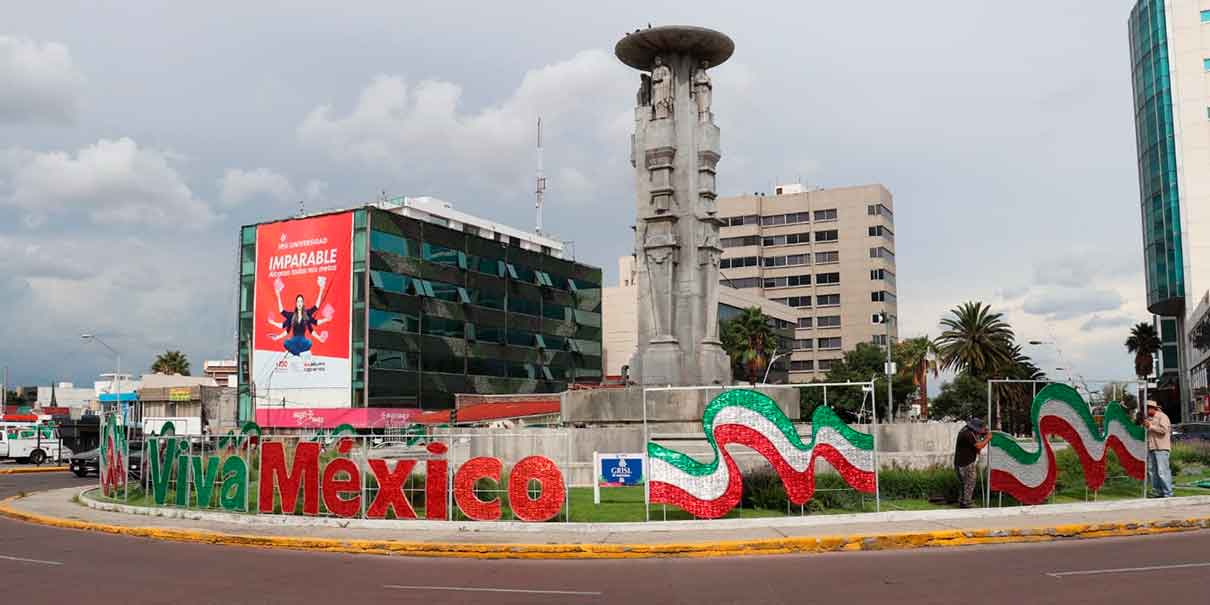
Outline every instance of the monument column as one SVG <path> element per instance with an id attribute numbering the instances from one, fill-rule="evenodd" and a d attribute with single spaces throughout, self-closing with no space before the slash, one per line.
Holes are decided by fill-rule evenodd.
<path id="1" fill-rule="evenodd" d="M 635 254 L 637 269 L 638 308 L 638 344 L 630 365 L 632 379 L 641 384 L 656 385 L 730 384 L 730 362 L 719 341 L 718 320 L 719 258 L 721 254 L 714 179 L 721 154 L 718 127 L 713 123 L 712 82 L 707 70 L 726 61 L 734 51 L 733 41 L 718 31 L 688 26 L 666 26 L 637 31 L 617 42 L 615 53 L 621 61 L 642 72 L 635 111 L 635 126 L 631 156 L 636 172 L 637 197 Z"/>

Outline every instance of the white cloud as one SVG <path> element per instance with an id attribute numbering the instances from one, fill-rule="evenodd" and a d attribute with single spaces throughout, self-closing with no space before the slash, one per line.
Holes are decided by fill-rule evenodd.
<path id="1" fill-rule="evenodd" d="M 1113 315 L 1109 316 L 1095 315 L 1082 324 L 1080 330 L 1086 332 L 1092 332 L 1104 329 L 1114 329 L 1132 325 L 1136 321 L 1132 317 L 1124 315 Z"/>
<path id="2" fill-rule="evenodd" d="M 0 36 L 0 118 L 0 122 L 36 122 L 69 123 L 74 121 L 84 78 L 77 70 L 66 46 L 55 43 L 40 43 L 24 38 Z"/>
<path id="3" fill-rule="evenodd" d="M 1030 294 L 1024 301 L 1023 310 L 1029 314 L 1045 316 L 1052 319 L 1063 320 L 1103 311 L 1113 311 L 1121 308 L 1124 302 L 1122 296 L 1114 290 L 1085 288 L 1048 288 Z"/>
<path id="4" fill-rule="evenodd" d="M 51 217 L 85 216 L 96 225 L 152 225 L 194 230 L 206 227 L 217 218 L 206 203 L 195 196 L 173 165 L 176 156 L 169 152 L 141 147 L 130 138 L 103 140 L 72 153 L 59 151 L 37 152 L 21 149 L 10 149 L 0 156 L 0 207 L 8 206 L 23 212 L 23 222 L 35 227 Z"/>
<path id="5" fill-rule="evenodd" d="M 296 129 L 300 142 L 325 151 L 332 157 L 387 171 L 407 171 L 412 177 L 471 180 L 487 185 L 523 191 L 529 188 L 534 168 L 536 119 L 543 118 L 544 144 L 552 173 L 569 180 L 569 194 L 593 189 L 574 174 L 590 181 L 599 174 L 602 146 L 612 151 L 605 156 L 624 162 L 625 138 L 632 123 L 627 99 L 632 98 L 638 80 L 612 56 L 600 50 L 583 51 L 566 61 L 528 71 L 512 94 L 501 103 L 470 112 L 460 107 L 463 89 L 455 83 L 427 79 L 410 86 L 401 76 L 378 75 L 364 88 L 350 114 L 338 117 L 328 104 L 311 111 Z"/>
<path id="6" fill-rule="evenodd" d="M 236 169 L 227 169 L 219 182 L 220 199 L 224 205 L 231 206 L 262 197 L 277 201 L 288 201 L 297 198 L 297 192 L 285 176 L 264 168 L 259 168 L 251 171 L 247 171 Z"/>

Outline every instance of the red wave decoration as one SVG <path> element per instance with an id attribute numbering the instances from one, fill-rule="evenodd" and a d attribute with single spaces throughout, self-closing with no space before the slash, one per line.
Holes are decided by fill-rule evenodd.
<path id="1" fill-rule="evenodd" d="M 815 444 L 810 463 L 804 471 L 799 472 L 790 465 L 767 437 L 755 430 L 742 425 L 729 424 L 715 427 L 714 432 L 717 448 L 728 469 L 729 483 L 724 493 L 715 500 L 703 500 L 674 485 L 658 481 L 652 481 L 650 487 L 650 501 L 654 503 L 671 504 L 677 506 L 699 518 L 713 519 L 723 517 L 739 504 L 742 494 L 742 477 L 736 464 L 726 449 L 726 445 L 734 443 L 751 448 L 770 462 L 781 479 L 791 503 L 800 505 L 810 500 L 814 492 L 814 469 L 816 457 L 821 457 L 828 461 L 852 487 L 863 493 L 875 493 L 875 476 L 873 472 L 864 471 L 854 466 L 835 448 L 828 444 Z"/>
<path id="2" fill-rule="evenodd" d="M 1028 487 L 1006 471 L 992 470 L 990 481 L 991 490 L 1005 492 L 1024 504 L 1042 504 L 1053 490 L 1057 476 L 1055 457 L 1048 438 L 1053 435 L 1063 438 L 1077 452 L 1088 488 L 1093 491 L 1099 490 L 1104 484 L 1106 462 L 1092 458 L 1077 431 L 1065 419 L 1055 416 L 1048 416 L 1041 419 L 1038 429 L 1044 446 L 1047 463 L 1047 474 L 1045 480 L 1036 487 Z M 1106 449 L 1114 452 L 1126 473 L 1133 478 L 1143 480 L 1146 462 L 1134 458 L 1121 440 L 1114 434 L 1107 438 Z"/>

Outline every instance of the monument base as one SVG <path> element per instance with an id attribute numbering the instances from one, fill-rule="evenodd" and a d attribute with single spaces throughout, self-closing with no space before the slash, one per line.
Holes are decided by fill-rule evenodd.
<path id="1" fill-rule="evenodd" d="M 729 384 L 733 381 L 729 356 L 722 347 L 721 343 L 716 341 L 703 341 L 699 349 L 698 370 L 699 384 Z"/>
<path id="2" fill-rule="evenodd" d="M 673 339 L 653 340 L 643 353 L 641 360 L 641 378 L 642 384 L 654 386 L 671 385 L 681 385 L 685 379 L 681 374 L 680 369 L 682 365 L 683 353 L 678 343 Z"/>

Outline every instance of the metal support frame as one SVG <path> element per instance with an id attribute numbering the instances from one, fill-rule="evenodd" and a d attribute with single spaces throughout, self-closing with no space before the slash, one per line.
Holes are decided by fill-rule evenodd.
<path id="1" fill-rule="evenodd" d="M 880 485 L 880 473 L 878 459 L 878 420 L 875 384 L 875 379 L 865 382 L 772 384 L 754 384 L 683 386 L 643 387 L 642 393 L 644 449 L 643 456 L 644 472 L 648 474 L 644 479 L 645 520 L 650 522 L 650 474 L 651 464 L 647 457 L 647 448 L 651 439 L 650 435 L 647 392 L 696 391 L 718 390 L 722 392 L 729 390 L 744 389 L 756 390 L 763 389 L 793 389 L 799 391 L 812 388 L 821 388 L 823 393 L 823 405 L 827 406 L 827 387 L 862 387 L 863 393 L 868 392 L 872 400 L 870 433 L 873 439 L 872 459 L 874 468 L 876 513 L 881 511 Z"/>
<path id="2" fill-rule="evenodd" d="M 1073 386 L 1068 382 L 1053 380 L 1006 379 L 988 379 L 987 384 L 987 425 L 992 426 L 993 402 L 993 386 L 999 384 L 1031 384 L 1034 398 L 1036 398 L 1039 384 L 1045 385 L 1054 384 L 1067 384 Z M 1135 385 L 1139 393 L 1139 406 L 1145 406 L 1148 382 L 1135 379 L 1127 380 L 1118 380 L 1114 379 L 1104 380 L 1086 380 L 1081 381 L 1086 385 L 1090 382 L 1094 384 L 1103 383 L 1120 383 L 1126 385 Z M 989 447 L 986 457 L 984 479 L 984 489 L 985 493 L 984 508 L 990 507 L 990 476 L 992 460 L 992 451 Z M 1143 499 L 1147 494 L 1147 486 L 1148 466 L 1146 458 L 1144 464 Z"/>

